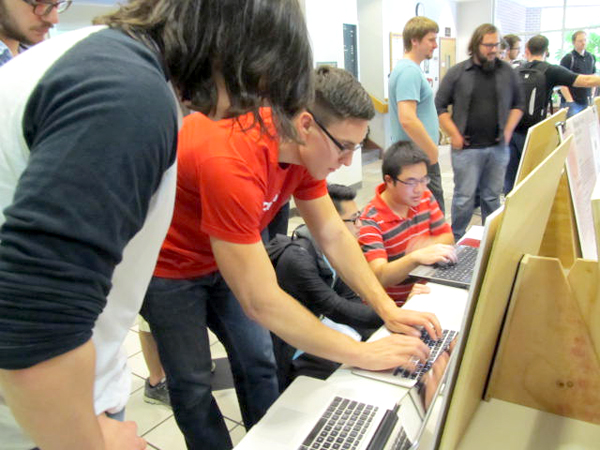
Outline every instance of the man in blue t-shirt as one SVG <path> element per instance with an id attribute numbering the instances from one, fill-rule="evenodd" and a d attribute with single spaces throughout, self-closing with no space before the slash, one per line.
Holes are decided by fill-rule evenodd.
<path id="1" fill-rule="evenodd" d="M 404 58 L 398 62 L 391 73 L 389 81 L 389 98 L 392 141 L 411 141 L 425 151 L 431 163 L 428 168 L 428 175 L 431 181 L 428 187 L 437 201 L 441 210 L 444 211 L 444 203 L 440 169 L 438 162 L 439 123 L 434 101 L 434 97 L 432 89 L 419 66 L 422 61 L 431 59 L 434 51 L 437 47 L 437 34 L 439 30 L 437 23 L 423 16 L 410 19 L 403 30 L 403 36 L 405 51 Z"/>

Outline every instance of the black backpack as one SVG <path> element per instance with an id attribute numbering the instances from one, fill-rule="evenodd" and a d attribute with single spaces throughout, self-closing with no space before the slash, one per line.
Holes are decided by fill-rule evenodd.
<path id="1" fill-rule="evenodd" d="M 519 129 L 527 129 L 545 119 L 549 101 L 549 97 L 546 86 L 546 78 L 545 73 L 549 66 L 548 63 L 535 61 L 527 63 L 516 69 L 519 79 L 525 102 L 525 110 L 522 118 L 518 126 Z"/>

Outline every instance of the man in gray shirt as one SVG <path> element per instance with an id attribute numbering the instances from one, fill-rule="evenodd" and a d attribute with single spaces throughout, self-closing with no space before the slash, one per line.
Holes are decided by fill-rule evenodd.
<path id="1" fill-rule="evenodd" d="M 522 116 L 522 96 L 517 75 L 510 65 L 497 58 L 500 42 L 500 34 L 493 24 L 482 24 L 474 31 L 469 44 L 470 58 L 452 67 L 442 81 L 435 100 L 441 126 L 451 139 L 452 151 L 451 157 L 454 174 L 454 191 L 451 215 L 453 235 L 457 241 L 464 234 L 470 222 L 474 208 L 475 194 L 479 187 L 481 198 L 482 220 L 499 207 L 506 167 L 509 159 L 508 145 L 514 129 Z M 449 105 L 453 105 L 452 116 L 448 110 Z"/>

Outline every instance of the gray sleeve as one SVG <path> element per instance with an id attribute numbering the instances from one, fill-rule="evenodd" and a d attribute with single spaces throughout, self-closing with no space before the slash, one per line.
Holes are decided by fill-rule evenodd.
<path id="1" fill-rule="evenodd" d="M 30 366 L 73 349 L 90 339 L 95 321 L 105 305 L 114 268 L 121 260 L 124 247 L 143 225 L 152 195 L 157 189 L 164 173 L 175 161 L 177 130 L 176 107 L 159 64 L 149 52 L 114 48 L 120 44 L 97 42 L 97 47 L 89 46 L 67 53 L 45 75 L 28 101 L 23 122 L 23 132 L 30 151 L 29 161 L 17 185 L 13 203 L 5 210 L 6 220 L 0 231 L 0 369 L 18 369 Z M 111 58 L 111 51 L 121 52 L 120 58 Z"/>

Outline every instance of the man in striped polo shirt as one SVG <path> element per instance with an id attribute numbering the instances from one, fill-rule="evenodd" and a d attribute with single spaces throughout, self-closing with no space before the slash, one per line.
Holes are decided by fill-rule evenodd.
<path id="1" fill-rule="evenodd" d="M 437 202 L 426 186 L 430 180 L 427 174 L 429 159 L 423 151 L 410 141 L 399 141 L 392 145 L 385 153 L 382 166 L 383 183 L 376 188 L 375 196 L 366 206 L 361 216 L 362 224 L 359 240 L 366 258 L 381 283 L 398 306 L 403 306 L 414 284 L 408 275 L 417 265 L 451 261 L 456 262 L 456 256 L 453 246 L 454 240 L 451 228 L 446 222 Z"/>

